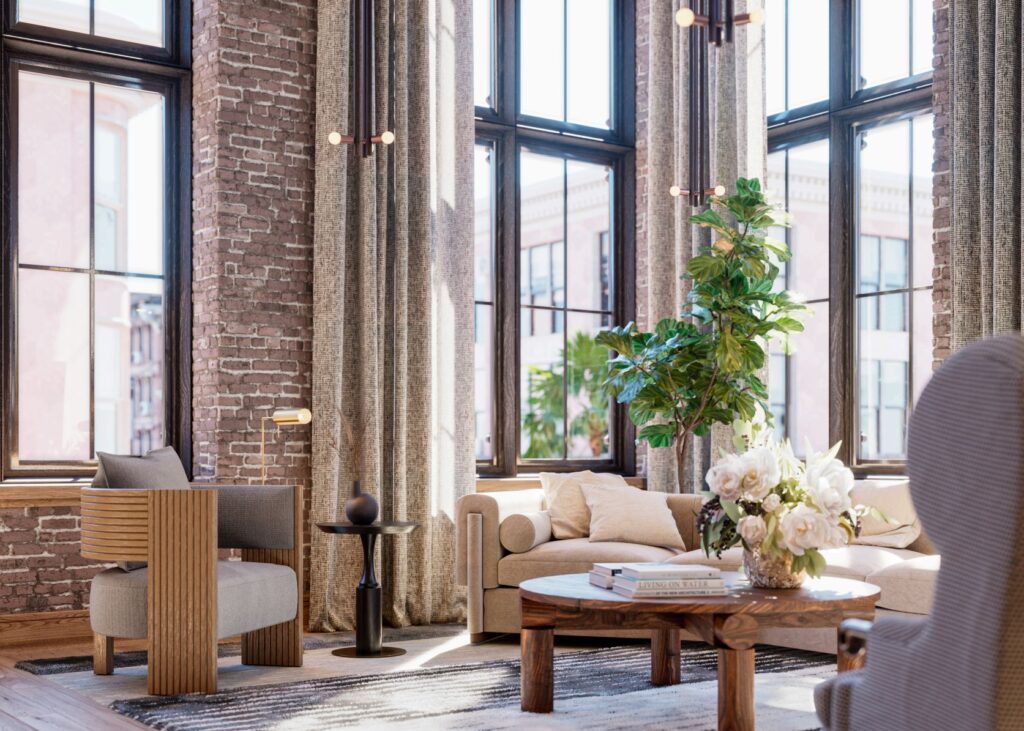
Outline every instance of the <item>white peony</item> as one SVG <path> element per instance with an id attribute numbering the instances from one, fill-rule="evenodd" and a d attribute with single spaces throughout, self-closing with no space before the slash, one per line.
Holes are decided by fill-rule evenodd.
<path id="1" fill-rule="evenodd" d="M 767 513 L 772 513 L 781 505 L 781 497 L 777 494 L 772 493 L 765 497 L 761 505 L 763 510 Z"/>
<path id="2" fill-rule="evenodd" d="M 835 537 L 833 525 L 826 515 L 807 505 L 800 504 L 785 513 L 779 523 L 780 531 L 784 545 L 790 552 L 797 556 L 803 555 L 807 549 L 816 549 L 831 545 Z"/>
<path id="3" fill-rule="evenodd" d="M 843 497 L 847 499 L 854 485 L 854 477 L 852 471 L 839 460 L 826 454 L 808 460 L 806 475 L 806 481 L 809 486 L 816 487 L 823 483 L 838 493 Z"/>
<path id="4" fill-rule="evenodd" d="M 752 515 L 741 518 L 738 524 L 737 529 L 740 535 L 749 547 L 753 548 L 760 545 L 767 535 L 767 526 L 764 520 L 761 516 Z"/>
<path id="5" fill-rule="evenodd" d="M 781 476 L 777 458 L 773 451 L 766 447 L 759 447 L 744 453 L 741 458 L 743 466 L 742 487 L 743 496 L 751 500 L 759 501 L 766 497 L 779 483 Z"/>
<path id="6" fill-rule="evenodd" d="M 825 478 L 820 478 L 817 483 L 808 483 L 806 491 L 811 500 L 818 509 L 832 518 L 836 519 L 845 512 L 852 509 L 852 505 L 849 493 L 839 489 L 835 489 Z"/>
<path id="7" fill-rule="evenodd" d="M 724 456 L 708 471 L 706 478 L 709 488 L 723 500 L 735 501 L 740 497 L 744 470 L 744 463 L 738 455 L 730 454 Z"/>

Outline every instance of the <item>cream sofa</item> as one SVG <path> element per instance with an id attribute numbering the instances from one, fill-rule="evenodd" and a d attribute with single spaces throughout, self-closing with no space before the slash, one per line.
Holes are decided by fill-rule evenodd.
<path id="1" fill-rule="evenodd" d="M 527 579 L 550 575 L 587 572 L 595 562 L 661 561 L 677 555 L 673 551 L 651 546 L 614 542 L 592 542 L 587 538 L 552 540 L 541 487 L 510 491 L 479 492 L 459 499 L 456 512 L 457 542 L 456 573 L 458 582 L 467 587 L 468 628 L 475 643 L 494 633 L 517 633 L 520 629 L 518 585 Z M 865 580 L 880 587 L 882 593 L 877 605 L 879 615 L 890 613 L 920 615 L 929 613 L 940 558 L 924 534 L 904 549 L 867 545 L 853 545 L 823 551 L 829 565 L 825 575 Z M 738 570 L 743 560 L 739 546 L 724 553 L 721 559 L 707 558 L 701 549 L 695 521 L 703 498 L 697 495 L 669 495 L 667 501 L 688 551 L 675 561 L 718 566 L 724 570 Z M 832 653 L 836 652 L 836 636 L 833 630 L 809 629 L 773 629 L 762 632 L 762 643 Z M 503 540 L 522 552 L 514 553 L 503 547 Z"/>

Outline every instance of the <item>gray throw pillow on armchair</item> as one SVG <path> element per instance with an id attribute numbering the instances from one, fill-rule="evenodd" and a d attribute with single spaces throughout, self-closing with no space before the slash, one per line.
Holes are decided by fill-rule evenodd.
<path id="1" fill-rule="evenodd" d="M 134 456 L 116 455 L 97 451 L 99 462 L 97 473 L 92 483 L 94 487 L 121 489 L 168 488 L 188 489 L 190 484 L 179 457 L 173 447 L 165 447 L 151 451 L 142 457 Z M 117 562 L 118 567 L 125 571 L 130 571 L 146 567 L 146 562 Z"/>

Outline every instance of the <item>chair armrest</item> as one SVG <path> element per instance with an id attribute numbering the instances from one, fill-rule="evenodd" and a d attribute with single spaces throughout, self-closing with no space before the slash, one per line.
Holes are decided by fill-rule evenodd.
<path id="1" fill-rule="evenodd" d="M 859 658 L 865 654 L 868 637 L 872 628 L 872 622 L 861 619 L 846 619 L 839 626 L 839 652 L 850 659 Z"/>
<path id="2" fill-rule="evenodd" d="M 470 561 L 469 533 L 466 518 L 472 514 L 480 514 L 482 523 L 480 553 L 483 588 L 494 588 L 498 586 L 497 575 L 497 564 L 502 555 L 500 540 L 500 525 L 502 520 L 513 514 L 539 512 L 543 506 L 543 490 L 538 489 L 472 494 L 464 496 L 457 501 L 455 518 L 456 526 L 456 582 L 461 585 L 468 585 L 468 568 Z"/>

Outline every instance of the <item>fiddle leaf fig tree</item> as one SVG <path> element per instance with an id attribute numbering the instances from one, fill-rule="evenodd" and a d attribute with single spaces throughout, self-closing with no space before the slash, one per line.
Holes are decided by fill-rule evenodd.
<path id="1" fill-rule="evenodd" d="M 711 207 L 690 217 L 690 222 L 710 230 L 715 241 L 690 260 L 683 278 L 691 281 L 687 303 L 678 319 L 662 319 L 652 332 L 640 332 L 633 323 L 601 332 L 596 341 L 618 354 L 610 361 L 604 387 L 620 403 L 629 405 L 630 420 L 639 428 L 637 440 L 653 447 L 674 447 L 681 489 L 685 473 L 683 469 L 693 437 L 708 435 L 713 424 L 753 419 L 759 405 L 770 420 L 767 387 L 758 374 L 766 363 L 766 347 L 772 338 L 785 336 L 804 329 L 797 316 L 807 308 L 785 291 L 774 291 L 780 264 L 791 257 L 787 245 L 765 235 L 768 228 L 787 225 L 784 214 L 768 203 L 757 179 L 740 179 L 733 195 L 711 198 Z"/>

